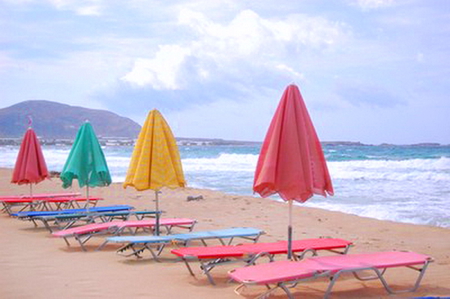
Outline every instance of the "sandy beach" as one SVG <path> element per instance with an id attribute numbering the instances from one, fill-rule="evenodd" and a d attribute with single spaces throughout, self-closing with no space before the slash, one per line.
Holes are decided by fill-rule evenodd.
<path id="1" fill-rule="evenodd" d="M 148 253 L 141 259 L 123 257 L 116 254 L 117 245 L 111 244 L 97 252 L 91 250 L 102 243 L 103 236 L 88 243 L 89 252 L 82 252 L 78 244 L 68 248 L 62 239 L 54 238 L 42 227 L 35 228 L 31 222 L 14 219 L 4 214 L 0 214 L 0 237 L 2 241 L 0 249 L 0 298 L 202 298 L 251 298 L 259 294 L 263 289 L 257 287 L 247 290 L 244 297 L 240 297 L 233 292 L 237 284 L 227 282 L 227 272 L 233 265 L 222 267 L 212 272 L 218 284 L 212 287 L 196 266 L 197 278 L 190 276 L 184 264 L 167 250 L 162 253 L 162 262 L 154 262 Z M 381 221 L 341 213 L 303 207 L 294 207 L 294 239 L 324 237 L 332 237 L 350 240 L 355 244 L 349 253 L 392 250 L 408 250 L 432 256 L 436 260 L 429 267 L 420 287 L 416 292 L 389 296 L 378 280 L 361 282 L 351 277 L 343 277 L 333 290 L 331 298 L 405 298 L 423 296 L 450 296 L 450 229 Z M 267 233 L 261 237 L 260 242 L 284 240 L 286 235 L 288 205 L 267 199 L 230 195 L 214 191 L 187 188 L 175 190 L 164 189 L 160 197 L 160 208 L 165 211 L 164 217 L 175 217 L 192 218 L 198 221 L 195 230 L 204 230 L 246 226 L 262 229 Z M 91 189 L 91 195 L 106 198 L 100 205 L 129 204 L 138 209 L 154 209 L 154 191 L 137 192 L 133 188 L 123 189 L 120 183 L 108 187 Z M 320 298 L 327 286 L 327 280 L 319 280 L 297 286 L 293 292 L 299 298 Z M 11 169 L 0 169 L 0 196 L 25 194 L 29 192 L 28 186 L 10 185 Z M 386 276 L 394 288 L 407 286 L 416 278 L 417 272 L 404 269 L 387 271 Z M 34 192 L 79 192 L 78 188 L 62 189 L 60 179 L 51 179 L 34 186 Z M 270 298 L 286 298 L 284 292 L 278 291 Z M 187 201 L 187 196 L 204 196 L 201 200 Z"/>

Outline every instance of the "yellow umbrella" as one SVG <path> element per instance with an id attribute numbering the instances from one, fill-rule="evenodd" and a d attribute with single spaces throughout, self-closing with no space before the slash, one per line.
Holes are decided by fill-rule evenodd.
<path id="1" fill-rule="evenodd" d="M 159 190 L 163 187 L 175 188 L 180 187 L 185 187 L 186 184 L 182 168 L 181 161 L 176 141 L 169 126 L 159 111 L 155 109 L 150 112 L 140 132 L 138 139 L 134 148 L 127 174 L 123 187 L 132 186 L 137 190 L 141 191 L 150 189 L 155 191 L 156 205 L 156 210 L 159 211 L 159 203 L 158 196 Z M 159 234 L 159 213 L 157 217 L 156 233 Z"/>

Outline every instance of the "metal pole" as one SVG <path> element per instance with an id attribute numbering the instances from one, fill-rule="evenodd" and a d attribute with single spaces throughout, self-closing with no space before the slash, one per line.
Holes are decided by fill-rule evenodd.
<path id="1" fill-rule="evenodd" d="M 32 201 L 33 197 L 32 183 L 28 184 L 30 185 L 30 197 Z M 35 207 L 34 202 L 33 202 L 30 207 L 32 209 L 30 210 L 35 210 Z"/>
<path id="2" fill-rule="evenodd" d="M 289 207 L 289 213 L 288 220 L 289 218 L 288 231 L 288 253 L 287 257 L 290 261 L 292 258 L 292 211 L 293 201 L 292 199 L 288 201 Z"/>
<path id="3" fill-rule="evenodd" d="M 89 212 L 90 203 L 89 198 L 89 180 L 86 185 L 86 199 L 87 197 L 86 208 L 87 212 Z"/>
<path id="4" fill-rule="evenodd" d="M 159 204 L 159 200 L 158 195 L 159 191 L 157 190 L 155 190 L 156 208 L 156 220 L 155 233 L 158 237 L 160 234 L 160 221 Z"/>

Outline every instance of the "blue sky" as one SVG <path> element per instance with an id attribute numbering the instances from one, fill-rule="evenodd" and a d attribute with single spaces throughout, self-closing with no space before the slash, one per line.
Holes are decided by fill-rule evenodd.
<path id="1" fill-rule="evenodd" d="M 287 85 L 294 83 L 299 86 L 320 139 L 324 141 L 358 141 L 371 144 L 388 143 L 403 144 L 425 142 L 450 143 L 450 0 L 335 0 L 280 0 L 276 1 L 214 0 L 156 1 L 134 0 L 123 1 L 107 0 L 0 0 L 0 109 L 25 100 L 42 99 L 91 108 L 107 109 L 142 123 L 150 110 L 155 108 L 161 111 L 178 137 L 199 137 L 262 141 L 282 93 Z"/>

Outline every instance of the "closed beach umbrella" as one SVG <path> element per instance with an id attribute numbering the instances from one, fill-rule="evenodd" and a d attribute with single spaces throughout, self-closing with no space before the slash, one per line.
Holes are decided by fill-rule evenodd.
<path id="1" fill-rule="evenodd" d="M 63 169 L 60 175 L 64 188 L 67 188 L 71 186 L 74 179 L 78 180 L 80 188 L 86 186 L 87 206 L 89 208 L 89 187 L 99 187 L 111 185 L 111 178 L 104 154 L 92 127 L 92 126 L 87 120 L 80 128 L 77 135 Z"/>
<path id="2" fill-rule="evenodd" d="M 34 130 L 30 126 L 27 130 L 23 138 L 14 168 L 11 182 L 17 184 L 30 184 L 30 196 L 32 196 L 32 183 L 36 184 L 49 177 L 49 175 L 41 147 Z"/>
<path id="3" fill-rule="evenodd" d="M 288 248 L 288 259 L 292 258 L 292 207 L 293 201 L 304 202 L 316 194 L 324 196 L 333 195 L 333 189 L 326 163 L 320 143 L 300 92 L 296 85 L 289 85 L 284 92 L 264 140 L 255 172 L 253 190 L 264 198 L 277 193 L 281 198 L 289 203 Z"/>
<path id="4" fill-rule="evenodd" d="M 123 184 L 124 188 L 131 186 L 140 191 L 151 189 L 155 191 L 156 205 L 156 210 L 159 211 L 159 204 L 158 195 L 159 191 L 162 187 L 177 188 L 186 186 L 181 161 L 176 141 L 169 126 L 159 111 L 155 109 L 150 112 L 141 130 L 133 151 L 126 178 Z M 159 214 L 157 214 L 156 233 L 159 234 Z"/>

